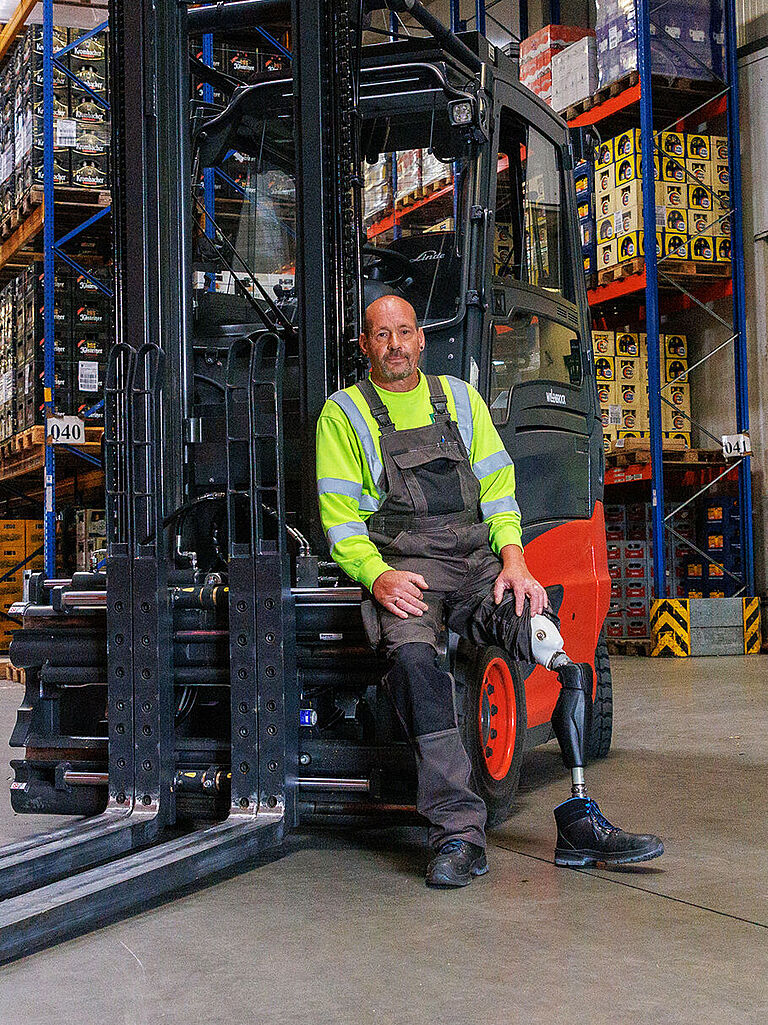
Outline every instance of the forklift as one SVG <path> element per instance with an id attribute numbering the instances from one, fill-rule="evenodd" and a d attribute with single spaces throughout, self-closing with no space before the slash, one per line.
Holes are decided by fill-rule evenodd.
<path id="1" fill-rule="evenodd" d="M 367 373 L 357 342 L 364 306 L 381 295 L 400 295 L 412 303 L 427 335 L 425 372 L 450 372 L 479 388 L 515 465 L 528 564 L 544 586 L 561 585 L 561 631 L 572 658 L 596 670 L 589 757 L 607 755 L 611 739 L 612 679 L 602 630 L 610 595 L 603 509 L 603 445 L 571 170 L 589 145 L 519 82 L 517 55 L 500 51 L 477 33 L 451 33 L 417 0 L 240 0 L 195 5 L 167 0 L 110 3 L 117 334 L 105 380 L 106 570 L 30 579 L 10 657 L 27 679 L 11 742 L 24 756 L 12 762 L 11 803 L 16 812 L 78 817 L 61 827 L 0 849 L 0 960 L 10 960 L 97 926 L 226 870 L 246 869 L 302 823 L 416 822 L 414 755 L 380 683 L 384 667 L 365 641 L 360 593 L 331 560 L 320 524 L 314 484 L 314 427 L 326 398 Z M 491 825 L 511 813 L 525 751 L 548 741 L 560 684 L 540 667 L 513 663 L 500 648 L 477 650 L 448 633 L 441 656 L 454 676 L 461 729 Z M 380 212 L 365 177 L 420 149 L 438 176 L 415 213 Z M 204 35 L 253 34 L 275 46 L 271 60 L 242 79 L 197 57 Z M 213 177 L 229 190 L 222 214 L 205 199 Z M 409 36 L 385 31 L 394 13 L 420 28 Z"/>

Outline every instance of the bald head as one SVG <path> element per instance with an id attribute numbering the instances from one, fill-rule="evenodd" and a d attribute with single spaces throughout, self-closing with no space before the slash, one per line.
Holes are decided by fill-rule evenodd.
<path id="1" fill-rule="evenodd" d="M 413 306 L 406 300 L 398 296 L 382 296 L 371 303 L 365 310 L 363 326 L 363 333 L 370 338 L 375 324 L 382 319 L 389 321 L 393 319 L 405 322 L 410 320 L 414 329 L 418 329 L 417 315 Z"/>
<path id="2" fill-rule="evenodd" d="M 371 378 L 377 385 L 394 390 L 408 390 L 418 384 L 418 367 L 420 356 L 425 344 L 424 334 L 418 325 L 416 313 L 412 305 L 398 296 L 383 296 L 371 303 L 366 310 L 363 328 L 360 338 L 360 347 L 371 363 Z"/>

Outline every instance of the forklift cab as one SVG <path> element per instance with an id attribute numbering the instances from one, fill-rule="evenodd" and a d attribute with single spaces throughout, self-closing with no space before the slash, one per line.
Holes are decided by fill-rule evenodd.
<path id="1" fill-rule="evenodd" d="M 602 428 L 592 366 L 591 329 L 583 278 L 572 176 L 573 155 L 566 125 L 518 82 L 514 62 L 474 33 L 463 37 L 482 67 L 479 74 L 423 39 L 363 47 L 360 63 L 355 151 L 360 164 L 349 219 L 354 219 L 359 310 L 383 294 L 400 295 L 413 305 L 427 338 L 423 369 L 463 377 L 482 393 L 515 466 L 528 563 L 545 586 L 563 585 L 562 632 L 573 657 L 594 664 L 609 596 L 602 504 Z M 298 248 L 313 245 L 303 234 L 295 188 L 292 81 L 263 80 L 239 91 L 223 113 L 206 121 L 195 137 L 200 167 L 239 159 L 249 169 L 233 245 L 296 325 L 298 284 L 293 277 Z M 503 758 L 469 736 L 478 784 L 496 819 L 506 814 L 524 749 L 551 736 L 549 722 L 559 692 L 556 678 L 533 666 L 487 666 L 455 638 L 448 638 L 446 656 L 468 696 L 467 732 L 480 737 L 490 728 L 479 713 L 490 673 L 500 674 L 510 695 L 511 723 Z M 316 503 L 305 500 L 313 466 L 301 457 L 326 397 L 366 373 L 356 346 L 357 326 L 348 333 L 346 355 L 326 349 L 321 355 L 327 372 L 313 381 L 316 389 L 302 414 L 299 399 L 304 371 L 288 337 L 285 407 L 299 414 L 286 418 L 286 478 L 288 517 L 307 535 L 318 539 Z M 302 575 L 300 559 L 294 563 L 298 602 L 305 601 L 313 587 L 325 588 L 328 606 L 343 593 L 357 623 L 360 595 L 325 556 L 316 577 Z M 368 673 L 378 672 L 367 654 Z M 312 742 L 312 727 L 301 734 Z"/>

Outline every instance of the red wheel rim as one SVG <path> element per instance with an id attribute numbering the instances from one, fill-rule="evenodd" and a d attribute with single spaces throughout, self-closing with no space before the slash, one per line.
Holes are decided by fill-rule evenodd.
<path id="1" fill-rule="evenodd" d="M 486 667 L 481 686 L 478 713 L 478 726 L 482 750 L 487 772 L 493 779 L 503 780 L 511 768 L 516 736 L 516 705 L 513 680 L 510 669 L 505 660 L 498 657 L 491 660 Z"/>

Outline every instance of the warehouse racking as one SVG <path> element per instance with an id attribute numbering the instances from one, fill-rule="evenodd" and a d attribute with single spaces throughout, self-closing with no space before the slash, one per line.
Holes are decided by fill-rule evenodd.
<path id="1" fill-rule="evenodd" d="M 656 597 L 668 595 L 665 536 L 681 539 L 674 521 L 719 482 L 738 482 L 742 565 L 739 574 L 726 568 L 726 574 L 734 579 L 740 595 L 754 593 L 751 478 L 749 448 L 744 271 L 740 169 L 738 95 L 734 1 L 724 0 L 723 74 L 708 69 L 707 81 L 691 81 L 670 66 L 662 77 L 653 66 L 651 46 L 663 29 L 658 23 L 658 13 L 665 5 L 646 0 L 636 0 L 638 68 L 565 113 L 572 127 L 593 128 L 605 139 L 639 125 L 641 138 L 644 256 L 593 283 L 589 295 L 597 326 L 604 326 L 618 310 L 619 320 L 633 304 L 646 325 L 650 408 L 650 462 L 634 465 L 628 455 L 606 474 L 606 485 L 623 486 L 650 482 L 653 523 L 653 581 Z M 665 131 L 702 131 L 705 125 L 725 121 L 731 186 L 730 208 L 720 216 L 731 220 L 731 263 L 708 266 L 689 261 L 677 263 L 666 253 L 656 254 L 657 200 L 654 161 L 662 156 L 661 137 Z M 735 450 L 714 467 L 712 450 L 685 456 L 664 450 L 662 406 L 669 403 L 661 380 L 660 317 L 688 310 L 696 312 L 730 333 L 728 339 L 703 355 L 688 371 L 693 372 L 726 347 L 733 345 L 735 377 Z M 682 65 L 693 58 L 683 43 L 669 36 L 669 54 L 678 54 Z M 689 423 L 720 448 L 724 441 L 691 415 Z M 729 299 L 732 307 L 729 321 L 714 305 Z M 665 483 L 678 498 L 674 503 L 665 502 Z M 709 552 L 698 553 L 710 563 L 716 563 Z M 686 169 L 686 179 L 697 183 Z"/>
<path id="2" fill-rule="evenodd" d="M 23 125 L 22 132 L 32 134 L 36 145 L 42 141 L 42 182 L 31 168 L 31 185 L 3 221 L 0 249 L 0 275 L 5 282 L 25 268 L 35 268 L 42 262 L 43 322 L 43 423 L 17 432 L 0 447 L 0 490 L 7 515 L 43 518 L 43 543 L 12 567 L 3 566 L 2 581 L 17 581 L 22 568 L 36 565 L 42 550 L 45 575 L 50 579 L 56 576 L 56 497 L 72 504 L 102 500 L 101 427 L 98 423 L 103 402 L 96 398 L 77 418 L 62 419 L 56 408 L 56 391 L 54 316 L 57 261 L 86 281 L 90 290 L 112 299 L 112 289 L 85 258 L 74 258 L 68 249 L 74 241 L 93 240 L 106 225 L 112 207 L 107 180 L 87 190 L 67 183 L 62 187 L 55 181 L 54 164 L 56 147 L 72 146 L 76 140 L 63 137 L 75 128 L 73 119 L 57 126 L 55 118 L 55 79 L 72 84 L 84 101 L 103 111 L 98 120 L 108 118 L 109 105 L 106 97 L 70 67 L 70 54 L 107 29 L 105 2 L 67 4 L 67 10 L 82 11 L 83 20 L 97 23 L 90 30 L 79 25 L 77 35 L 71 42 L 55 45 L 56 6 L 52 0 L 42 0 L 42 105 L 33 112 L 34 131 Z M 0 34 L 0 62 L 6 60 L 26 29 L 36 3 L 22 0 Z M 36 123 L 42 120 L 42 139 Z"/>

